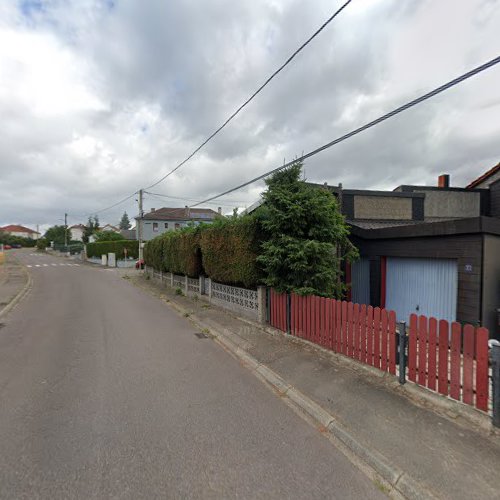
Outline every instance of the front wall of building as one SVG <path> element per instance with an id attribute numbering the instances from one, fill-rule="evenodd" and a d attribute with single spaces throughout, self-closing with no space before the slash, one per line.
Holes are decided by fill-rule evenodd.
<path id="1" fill-rule="evenodd" d="M 425 193 L 424 208 L 424 216 L 434 218 L 459 218 L 478 217 L 480 214 L 481 196 L 479 192 L 459 191 L 451 191 L 443 189 L 444 190 L 415 190 L 415 192 L 420 192 Z"/>
<path id="2" fill-rule="evenodd" d="M 412 198 L 395 197 L 354 195 L 354 219 L 372 219 L 395 220 L 412 220 Z"/>
<path id="3" fill-rule="evenodd" d="M 380 257 L 400 257 L 421 258 L 456 259 L 458 268 L 458 283 L 457 320 L 474 324 L 478 324 L 481 318 L 482 246 L 482 235 L 458 235 L 456 236 L 424 237 L 399 239 L 371 240 L 352 237 L 353 242 L 359 249 L 361 255 L 370 258 L 371 301 L 373 305 L 380 305 Z"/>

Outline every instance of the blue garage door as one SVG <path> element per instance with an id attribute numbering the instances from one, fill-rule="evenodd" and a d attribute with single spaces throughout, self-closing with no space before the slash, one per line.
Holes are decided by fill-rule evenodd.
<path id="1" fill-rule="evenodd" d="M 451 321 L 456 321 L 457 289 L 458 277 L 457 260 L 448 259 L 388 258 L 386 269 L 386 308 L 395 311 L 399 321 L 407 321 L 411 313 L 421 314 Z"/>
<path id="2" fill-rule="evenodd" d="M 365 257 L 361 257 L 358 261 L 354 262 L 351 267 L 351 302 L 370 305 L 370 266 L 369 259 Z"/>

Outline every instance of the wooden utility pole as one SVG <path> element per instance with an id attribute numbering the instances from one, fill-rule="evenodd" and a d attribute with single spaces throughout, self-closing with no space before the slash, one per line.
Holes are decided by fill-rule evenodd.
<path id="1" fill-rule="evenodd" d="M 138 206 L 139 204 L 138 233 L 139 259 L 140 260 L 144 259 L 143 258 L 143 219 L 143 191 L 141 188 L 139 191 Z"/>

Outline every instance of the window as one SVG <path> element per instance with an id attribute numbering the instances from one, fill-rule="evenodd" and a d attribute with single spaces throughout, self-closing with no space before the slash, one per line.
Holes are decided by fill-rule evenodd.
<path id="1" fill-rule="evenodd" d="M 180 223 L 175 223 L 175 227 L 176 231 L 178 229 L 180 229 L 181 225 L 180 227 Z"/>
<path id="2" fill-rule="evenodd" d="M 154 222 L 153 225 L 153 232 L 158 232 L 158 223 Z"/>
<path id="3" fill-rule="evenodd" d="M 164 228 L 167 229 L 168 229 L 169 225 L 168 222 L 165 222 L 164 224 Z"/>

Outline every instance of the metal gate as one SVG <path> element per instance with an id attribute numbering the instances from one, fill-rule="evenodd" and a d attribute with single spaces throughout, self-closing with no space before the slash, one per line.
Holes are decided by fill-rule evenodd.
<path id="1" fill-rule="evenodd" d="M 385 305 L 387 309 L 396 311 L 398 321 L 408 321 L 410 314 L 414 313 L 420 315 L 432 316 L 450 321 L 456 321 L 456 316 L 458 279 L 457 260 L 447 259 L 402 258 L 387 257 L 386 274 L 386 298 Z"/>

